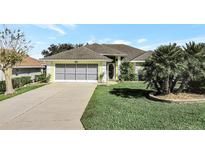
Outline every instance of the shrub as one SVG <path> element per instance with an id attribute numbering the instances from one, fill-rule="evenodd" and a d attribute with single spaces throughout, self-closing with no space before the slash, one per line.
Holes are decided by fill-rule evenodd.
<path id="1" fill-rule="evenodd" d="M 135 81 L 137 80 L 137 76 L 135 72 L 135 67 L 134 63 L 127 62 L 123 62 L 120 67 L 120 74 L 119 79 L 123 81 Z"/>
<path id="2" fill-rule="evenodd" d="M 0 81 L 0 93 L 5 91 L 6 88 L 5 81 Z"/>
<path id="3" fill-rule="evenodd" d="M 45 82 L 46 80 L 46 74 L 44 72 L 43 74 L 37 75 L 35 75 L 35 82 Z"/>
<path id="4" fill-rule="evenodd" d="M 12 79 L 13 86 L 14 88 L 18 88 L 23 86 L 32 82 L 31 77 L 29 76 L 25 76 L 21 77 L 17 77 Z"/>
<path id="5" fill-rule="evenodd" d="M 205 77 L 199 77 L 201 78 L 197 78 L 197 80 L 193 80 L 188 82 L 188 89 L 187 87 L 188 91 L 198 93 L 204 93 L 205 91 L 205 84 L 204 80 L 205 82 Z"/>
<path id="6" fill-rule="evenodd" d="M 101 73 L 99 77 L 99 82 L 102 82 L 103 81 L 104 73 Z"/>
<path id="7" fill-rule="evenodd" d="M 30 83 L 32 82 L 30 81 L 32 81 L 30 76 L 24 76 L 22 77 L 17 77 L 12 79 L 12 83 L 14 88 L 18 88 Z M 0 81 L 0 92 L 5 92 L 6 88 L 6 86 L 5 81 Z"/>
<path id="8" fill-rule="evenodd" d="M 50 79 L 50 75 L 47 76 L 46 73 L 42 73 L 44 74 L 36 75 L 35 76 L 35 82 L 43 82 L 48 83 Z"/>

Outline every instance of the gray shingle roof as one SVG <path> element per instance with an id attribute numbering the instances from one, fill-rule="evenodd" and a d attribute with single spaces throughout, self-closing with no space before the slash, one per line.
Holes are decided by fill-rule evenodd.
<path id="1" fill-rule="evenodd" d="M 151 51 L 147 51 L 149 52 L 146 52 L 143 54 L 134 58 L 132 61 L 144 61 L 151 56 L 153 52 Z"/>
<path id="2" fill-rule="evenodd" d="M 86 47 L 80 47 L 78 48 L 77 48 L 65 51 L 62 52 L 54 55 L 43 58 L 43 60 L 80 60 L 78 59 L 83 60 L 98 60 L 111 61 L 111 59 L 109 59 L 109 58 L 99 54 L 94 51 L 91 50 Z"/>
<path id="3" fill-rule="evenodd" d="M 121 56 L 126 56 L 128 55 L 124 52 L 120 52 L 122 51 L 112 48 L 111 48 L 105 45 L 101 45 L 96 43 L 91 45 L 88 45 L 84 46 L 100 54 L 101 55 L 114 55 L 118 56 L 116 55 Z"/>
<path id="4" fill-rule="evenodd" d="M 138 56 L 142 55 L 142 54 L 146 52 L 140 49 L 135 48 L 127 45 L 121 44 L 103 44 L 108 47 L 113 48 L 127 54 L 127 60 L 129 61 L 133 59 Z"/>

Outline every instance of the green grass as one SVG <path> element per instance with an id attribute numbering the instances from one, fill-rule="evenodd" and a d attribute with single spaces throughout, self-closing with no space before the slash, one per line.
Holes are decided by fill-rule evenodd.
<path id="1" fill-rule="evenodd" d="M 165 129 L 169 130 L 194 129 L 205 129 L 205 103 L 195 104 L 177 104 L 173 103 L 171 104 L 163 102 L 151 101 L 146 97 L 150 90 L 146 90 L 146 86 L 141 82 L 134 83 L 132 82 L 127 83 L 120 83 L 116 85 L 108 86 L 97 86 L 97 87 L 81 119 L 85 129 L 102 129 L 100 130 L 109 129 L 123 129 L 134 130 L 132 129 L 141 130 L 146 130 Z"/>
<path id="2" fill-rule="evenodd" d="M 0 101 L 13 97 L 18 95 L 29 91 L 43 86 L 46 84 L 30 84 L 32 85 L 27 85 L 27 86 L 16 89 L 16 92 L 14 94 L 10 95 L 5 95 L 2 93 L 0 93 Z"/>

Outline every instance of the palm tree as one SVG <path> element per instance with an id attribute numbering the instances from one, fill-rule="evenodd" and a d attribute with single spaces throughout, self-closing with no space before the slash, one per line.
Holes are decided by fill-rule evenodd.
<path id="1" fill-rule="evenodd" d="M 180 92 L 186 88 L 187 88 L 189 82 L 192 81 L 196 80 L 200 77 L 202 76 L 205 77 L 205 45 L 204 43 L 200 43 L 196 44 L 195 42 L 189 42 L 188 44 L 187 42 L 185 46 L 183 46 L 185 62 L 185 66 L 186 66 L 183 72 L 182 73 L 182 79 L 183 77 L 179 90 Z"/>
<path id="2" fill-rule="evenodd" d="M 149 59 L 145 61 L 144 68 L 145 76 L 145 80 L 148 84 L 148 86 L 151 86 L 155 88 L 159 94 L 168 94 L 172 92 L 173 92 L 177 82 L 180 78 L 180 73 L 184 68 L 184 61 L 183 52 L 182 48 L 175 43 L 174 44 L 164 45 L 161 46 L 157 48 Z"/>

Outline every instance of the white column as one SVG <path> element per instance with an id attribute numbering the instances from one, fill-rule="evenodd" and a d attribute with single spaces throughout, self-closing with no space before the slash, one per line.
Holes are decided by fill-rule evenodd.
<path id="1" fill-rule="evenodd" d="M 50 73 L 51 75 L 51 63 L 49 62 L 47 62 L 46 66 L 47 64 L 46 69 L 47 77 Z"/>
<path id="2" fill-rule="evenodd" d="M 107 73 L 106 69 L 107 71 L 106 62 L 103 62 L 102 65 L 102 72 L 104 75 L 102 81 L 103 82 L 107 82 Z"/>

